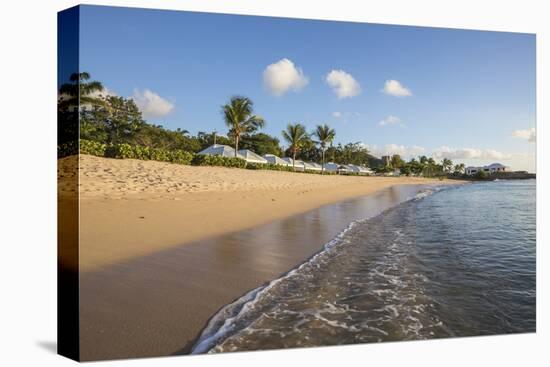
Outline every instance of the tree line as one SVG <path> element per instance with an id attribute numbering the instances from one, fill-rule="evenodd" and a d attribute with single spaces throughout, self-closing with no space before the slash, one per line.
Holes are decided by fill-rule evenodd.
<path id="1" fill-rule="evenodd" d="M 242 96 L 234 96 L 225 104 L 221 106 L 221 117 L 227 128 L 226 135 L 220 135 L 215 131 L 200 131 L 195 135 L 191 135 L 187 130 L 179 128 L 171 130 L 160 125 L 147 122 L 133 99 L 103 94 L 104 88 L 101 82 L 92 80 L 88 72 L 71 75 L 69 82 L 59 87 L 58 116 L 59 121 L 58 144 L 78 139 L 78 130 L 74 124 L 75 118 L 79 118 L 80 138 L 91 141 L 109 145 L 122 143 L 131 145 L 170 150 L 181 150 L 196 153 L 214 144 L 222 144 L 234 147 L 236 152 L 240 149 L 248 149 L 260 155 L 269 154 L 292 157 L 293 161 L 300 160 L 320 163 L 324 169 L 325 163 L 329 161 L 339 164 L 351 164 L 371 167 L 378 172 L 388 172 L 398 168 L 403 174 L 433 176 L 448 174 L 463 174 L 464 164 L 453 165 L 452 161 L 445 159 L 440 163 L 436 163 L 433 158 L 422 156 L 406 162 L 398 155 L 393 155 L 390 161 L 383 164 L 382 160 L 372 155 L 366 147 L 358 142 L 343 144 L 333 144 L 337 132 L 327 124 L 320 124 L 312 131 L 308 132 L 305 126 L 298 122 L 288 124 L 280 134 L 286 144 L 286 149 L 282 148 L 280 139 L 260 131 L 266 125 L 266 121 L 260 116 L 254 113 L 254 104 L 249 98 Z"/>
<path id="2" fill-rule="evenodd" d="M 69 83 L 63 84 L 59 91 L 58 112 L 60 129 L 58 143 L 74 140 L 77 135 L 72 122 L 78 113 L 80 124 L 80 138 L 105 144 L 118 144 L 123 143 L 171 150 L 176 149 L 196 153 L 215 143 L 232 146 L 236 151 L 240 149 L 249 149 L 260 155 L 270 154 L 291 157 L 295 160 L 318 162 L 324 166 L 326 160 L 341 164 L 352 164 L 370 166 L 380 165 L 380 160 L 370 154 L 366 148 L 358 143 L 332 145 L 337 132 L 326 124 L 319 124 L 314 131 L 308 132 L 302 123 L 289 124 L 280 134 L 289 148 L 283 149 L 278 138 L 260 131 L 267 122 L 254 112 L 254 104 L 249 98 L 241 96 L 233 96 L 229 102 L 221 106 L 222 119 L 227 128 L 226 136 L 220 135 L 215 131 L 210 132 L 200 131 L 194 136 L 184 129 L 169 130 L 160 125 L 147 122 L 133 99 L 110 95 L 103 95 L 104 88 L 101 82 L 92 80 L 88 72 L 71 75 Z"/>
<path id="3" fill-rule="evenodd" d="M 377 169 L 378 172 L 389 172 L 395 169 L 399 169 L 401 174 L 408 175 L 421 175 L 430 177 L 437 176 L 447 176 L 451 175 L 456 176 L 460 176 L 464 174 L 465 166 L 463 163 L 457 164 L 453 164 L 452 160 L 445 158 L 438 164 L 433 158 L 422 155 L 417 158 L 412 158 L 407 162 L 402 159 L 400 155 L 396 154 L 390 157 L 392 158 L 385 164 Z"/>

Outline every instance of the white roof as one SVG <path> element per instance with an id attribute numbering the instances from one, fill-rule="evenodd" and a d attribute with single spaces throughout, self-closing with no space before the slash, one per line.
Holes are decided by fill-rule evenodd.
<path id="1" fill-rule="evenodd" d="M 305 169 L 312 170 L 321 170 L 321 166 L 315 163 L 305 162 L 303 162 Z"/>
<path id="2" fill-rule="evenodd" d="M 275 155 L 271 154 L 266 154 L 262 157 L 267 160 L 268 163 L 279 165 L 287 166 L 291 165 L 286 161 Z"/>
<path id="3" fill-rule="evenodd" d="M 299 160 L 295 160 L 295 168 L 302 169 L 304 169 L 304 162 Z M 293 159 L 289 157 L 284 157 L 281 159 L 285 161 L 291 166 L 293 165 Z"/>
<path id="4" fill-rule="evenodd" d="M 335 163 L 331 162 L 327 162 L 329 163 L 325 163 L 325 170 L 334 172 L 338 170 L 339 165 Z"/>
<path id="5" fill-rule="evenodd" d="M 466 170 L 481 169 L 489 169 L 494 168 L 492 169 L 503 168 L 509 168 L 499 163 L 492 163 L 492 164 L 484 166 L 470 166 L 466 167 Z"/>
<path id="6" fill-rule="evenodd" d="M 325 164 L 325 169 L 328 171 L 336 172 L 337 171 L 349 171 L 350 169 L 348 166 L 335 163 L 331 162 L 329 162 Z"/>
<path id="7" fill-rule="evenodd" d="M 266 159 L 255 153 L 254 152 L 247 149 L 243 149 L 238 151 L 238 154 L 242 155 L 247 162 L 254 163 L 258 163 L 267 164 L 268 162 Z"/>
<path id="8" fill-rule="evenodd" d="M 220 145 L 216 144 L 209 147 L 198 153 L 198 154 L 209 155 L 220 155 L 225 157 L 234 158 L 235 156 L 235 151 L 232 147 L 225 145 Z M 239 154 L 237 154 L 237 158 L 245 159 L 246 158 Z"/>

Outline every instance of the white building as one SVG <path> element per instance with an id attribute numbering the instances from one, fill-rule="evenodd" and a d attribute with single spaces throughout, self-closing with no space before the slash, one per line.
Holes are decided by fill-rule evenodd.
<path id="1" fill-rule="evenodd" d="M 321 171 L 322 167 L 320 164 L 309 162 L 304 162 L 304 166 L 306 170 L 319 171 Z"/>
<path id="2" fill-rule="evenodd" d="M 248 163 L 252 163 L 267 164 L 268 162 L 265 158 L 257 154 L 250 150 L 246 149 L 238 150 L 238 154 L 244 157 L 244 158 Z"/>
<path id="3" fill-rule="evenodd" d="M 349 166 L 338 164 L 333 162 L 329 162 L 325 164 L 325 170 L 327 170 L 329 172 L 334 172 L 343 173 L 352 172 L 352 171 Z"/>
<path id="4" fill-rule="evenodd" d="M 290 164 L 286 161 L 275 155 L 271 154 L 266 154 L 262 157 L 267 160 L 268 163 L 278 165 L 286 166 L 290 166 Z"/>
<path id="5" fill-rule="evenodd" d="M 367 167 L 350 164 L 351 165 L 347 165 L 348 168 L 351 172 L 359 174 L 364 175 L 372 174 L 374 172 Z"/>
<path id="6" fill-rule="evenodd" d="M 198 154 L 209 155 L 220 155 L 224 157 L 233 158 L 235 157 L 235 151 L 231 146 L 215 144 L 211 146 L 198 153 Z M 247 160 L 246 159 L 245 157 L 237 153 L 236 157 Z"/>
<path id="7" fill-rule="evenodd" d="M 289 166 L 293 166 L 295 170 L 304 171 L 305 169 L 304 162 L 299 160 L 295 160 L 295 162 L 293 162 L 293 159 L 289 157 L 283 157 L 282 160 L 283 160 L 289 164 Z"/>
<path id="8" fill-rule="evenodd" d="M 508 172 L 510 171 L 510 167 L 505 166 L 499 163 L 494 163 L 487 166 L 482 166 L 478 167 L 470 166 L 465 168 L 465 174 L 468 175 L 474 175 L 481 171 L 483 171 L 487 173 L 488 174 L 492 174 L 502 172 Z"/>

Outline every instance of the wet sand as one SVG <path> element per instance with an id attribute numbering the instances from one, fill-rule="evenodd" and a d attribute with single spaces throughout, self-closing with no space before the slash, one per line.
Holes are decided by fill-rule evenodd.
<path id="1" fill-rule="evenodd" d="M 88 360 L 159 356 L 189 353 L 195 339 L 214 313 L 246 292 L 282 275 L 322 249 L 323 245 L 333 238 L 354 220 L 373 216 L 413 195 L 424 186 L 405 185 L 387 188 L 371 195 L 330 204 L 306 212 L 241 231 L 229 233 L 158 251 L 150 255 L 131 259 L 104 266 L 100 270 L 83 272 L 80 276 L 80 310 L 81 360 Z"/>

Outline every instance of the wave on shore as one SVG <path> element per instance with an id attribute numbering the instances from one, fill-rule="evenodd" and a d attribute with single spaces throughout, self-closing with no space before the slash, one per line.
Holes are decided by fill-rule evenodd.
<path id="1" fill-rule="evenodd" d="M 314 271 L 323 267 L 334 257 L 338 257 L 338 249 L 353 242 L 349 235 L 352 230 L 358 226 L 395 209 L 395 206 L 372 218 L 365 218 L 353 222 L 333 239 L 324 245 L 322 250 L 294 269 L 267 284 L 250 291 L 232 303 L 225 306 L 211 318 L 192 349 L 192 354 L 210 353 L 222 350 L 218 346 L 228 339 L 238 334 L 245 334 L 254 329 L 252 325 L 258 321 L 258 317 L 270 317 L 266 306 L 272 303 L 275 297 L 285 293 L 300 297 L 287 289 L 286 285 L 295 277 L 305 281 L 315 276 Z M 323 313 L 343 314 L 364 311 L 338 307 L 332 303 L 325 303 L 323 308 L 305 310 L 310 315 L 309 319 L 316 319 L 335 327 L 350 328 L 346 324 L 340 321 L 327 319 Z M 409 202 L 421 200 L 438 191 L 451 188 L 453 186 L 437 186 L 422 190 L 399 205 Z M 390 305 L 384 308 L 384 312 L 395 315 L 399 312 L 394 306 Z M 291 310 L 279 310 L 280 314 L 286 314 L 291 318 L 298 316 Z M 383 330 L 364 325 L 376 334 L 385 334 Z M 302 321 L 294 322 L 292 328 L 296 331 L 305 321 L 302 317 Z M 393 282 L 399 281 L 390 276 L 379 272 L 378 275 L 387 277 L 388 281 Z M 374 292 L 380 295 L 390 291 L 381 289 Z M 276 331 L 265 329 L 261 333 L 270 333 Z M 419 327 L 411 326 L 411 331 Z M 378 271 L 374 269 L 374 274 Z"/>

